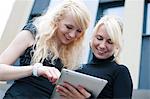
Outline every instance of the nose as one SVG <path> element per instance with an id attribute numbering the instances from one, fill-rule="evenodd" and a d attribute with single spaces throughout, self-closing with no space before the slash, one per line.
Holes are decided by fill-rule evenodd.
<path id="1" fill-rule="evenodd" d="M 105 49 L 106 47 L 106 43 L 107 42 L 103 41 L 99 44 L 99 46 L 101 49 Z"/>
<path id="2" fill-rule="evenodd" d="M 75 30 L 70 32 L 69 33 L 69 37 L 71 38 L 75 38 L 76 36 L 76 31 Z"/>

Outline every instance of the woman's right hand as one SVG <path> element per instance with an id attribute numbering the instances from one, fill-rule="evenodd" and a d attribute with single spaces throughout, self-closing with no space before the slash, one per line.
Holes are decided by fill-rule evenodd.
<path id="1" fill-rule="evenodd" d="M 49 80 L 50 82 L 55 83 L 57 79 L 59 79 L 61 73 L 60 72 L 57 68 L 53 67 L 44 66 L 40 66 L 37 70 L 38 77 L 39 76 L 43 76 Z"/>

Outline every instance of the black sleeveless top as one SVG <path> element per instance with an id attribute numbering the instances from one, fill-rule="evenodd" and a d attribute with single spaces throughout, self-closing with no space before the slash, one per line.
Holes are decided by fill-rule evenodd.
<path id="1" fill-rule="evenodd" d="M 49 99 L 51 95 L 55 85 L 53 84 L 47 79 L 43 77 L 40 77 L 31 76 L 27 77 L 14 81 L 14 83 L 8 90 L 5 95 L 4 99 L 10 99 L 15 98 L 16 99 L 18 97 L 22 99 L 33 99 L 31 98 L 35 99 L 39 98 L 40 99 Z M 31 64 L 31 59 L 33 54 L 32 50 L 32 46 L 28 48 L 27 48 L 24 53 L 20 58 L 20 66 L 26 66 Z M 46 58 L 43 63 L 44 66 L 48 66 L 55 67 L 61 71 L 61 68 L 62 70 L 63 65 L 60 59 L 59 58 L 53 61 L 55 62 L 52 64 L 50 59 L 48 58 Z M 27 24 L 23 29 L 24 30 L 29 30 L 33 35 L 33 37 L 35 37 L 37 30 L 35 26 L 31 23 Z M 11 98 L 10 97 L 11 95 Z"/>

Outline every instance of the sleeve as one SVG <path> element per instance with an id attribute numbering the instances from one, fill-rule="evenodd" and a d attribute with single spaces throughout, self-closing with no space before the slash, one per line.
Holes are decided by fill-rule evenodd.
<path id="1" fill-rule="evenodd" d="M 125 99 L 131 99 L 132 97 L 133 85 L 129 70 L 128 69 L 126 66 L 119 66 L 119 67 L 115 73 L 115 78 L 113 86 L 113 94 L 114 98 Z"/>
<path id="2" fill-rule="evenodd" d="M 27 30 L 31 32 L 34 38 L 35 38 L 37 33 L 37 29 L 35 25 L 32 23 L 30 22 L 28 23 L 24 26 L 22 30 Z"/>

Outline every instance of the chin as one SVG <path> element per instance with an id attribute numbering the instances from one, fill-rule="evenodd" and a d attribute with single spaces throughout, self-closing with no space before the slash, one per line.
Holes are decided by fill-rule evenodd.
<path id="1" fill-rule="evenodd" d="M 103 59 L 103 57 L 99 55 L 94 55 L 97 57 L 95 58 L 102 59 Z"/>
<path id="2" fill-rule="evenodd" d="M 67 45 L 71 43 L 70 42 L 64 41 L 62 43 L 63 45 Z"/>
<path id="3" fill-rule="evenodd" d="M 99 59 L 108 59 L 105 57 L 99 56 L 101 57 L 96 57 Z"/>
<path id="4" fill-rule="evenodd" d="M 108 59 L 106 58 L 108 57 L 104 56 L 97 54 L 98 55 L 94 55 L 99 59 Z"/>

